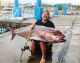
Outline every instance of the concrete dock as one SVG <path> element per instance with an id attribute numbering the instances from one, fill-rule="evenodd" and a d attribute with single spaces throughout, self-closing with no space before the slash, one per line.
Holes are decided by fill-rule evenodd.
<path id="1" fill-rule="evenodd" d="M 57 29 L 61 31 L 66 34 L 67 40 L 66 42 L 62 43 L 53 43 L 53 44 L 52 53 L 53 51 L 52 58 L 52 63 L 80 63 L 80 54 L 79 56 L 80 50 L 80 42 L 79 44 L 80 40 L 80 18 L 77 14 L 76 16 L 60 16 L 51 18 L 51 21 L 55 24 L 56 28 Z M 20 63 L 21 48 L 23 47 L 26 42 L 26 39 L 22 37 L 18 36 L 15 37 L 13 41 L 11 41 L 11 33 L 9 32 L 5 33 L 0 35 L 0 63 Z M 28 62 L 27 61 L 27 57 L 30 55 L 30 51 L 25 51 L 22 58 L 23 62 L 24 63 Z M 28 45 L 30 45 L 30 42 L 28 42 Z"/>

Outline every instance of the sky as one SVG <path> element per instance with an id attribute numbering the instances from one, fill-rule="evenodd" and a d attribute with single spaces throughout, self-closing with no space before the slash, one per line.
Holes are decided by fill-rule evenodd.
<path id="1" fill-rule="evenodd" d="M 72 3 L 74 5 L 75 4 L 76 5 L 80 5 L 80 1 L 78 0 L 42 0 L 42 3 L 53 4 L 51 5 L 58 3 Z M 37 0 L 19 0 L 19 3 L 23 4 L 30 3 L 35 4 Z M 15 1 L 13 0 L 1 0 L 4 2 L 9 2 L 13 3 Z"/>

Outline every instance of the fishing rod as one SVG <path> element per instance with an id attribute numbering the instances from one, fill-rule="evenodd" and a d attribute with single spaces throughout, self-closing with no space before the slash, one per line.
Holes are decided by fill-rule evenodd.
<path id="1" fill-rule="evenodd" d="M 34 22 L 31 28 L 30 27 L 30 32 L 27 38 L 25 39 L 27 40 L 23 48 L 21 48 L 21 52 L 20 61 L 22 63 L 22 57 L 25 50 L 29 50 L 31 53 L 32 55 L 32 53 L 28 45 L 27 44 L 29 40 L 33 30 L 35 25 L 35 24 Z"/>

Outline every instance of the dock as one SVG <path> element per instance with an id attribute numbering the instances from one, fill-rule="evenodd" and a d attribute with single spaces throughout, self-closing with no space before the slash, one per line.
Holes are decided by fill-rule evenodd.
<path id="1" fill-rule="evenodd" d="M 80 52 L 80 43 L 79 45 L 80 39 L 80 16 L 78 15 L 68 15 L 66 16 L 61 16 L 53 17 L 50 19 L 55 25 L 56 29 L 57 29 L 63 32 L 66 36 L 66 42 L 62 43 L 53 43 L 52 52 L 52 62 L 49 63 L 80 63 L 80 54 L 79 56 Z M 21 48 L 24 47 L 25 42 L 26 43 L 26 39 L 22 37 L 18 36 L 15 37 L 13 41 L 11 41 L 11 33 L 10 31 L 3 34 L 0 34 L 0 63 L 20 63 Z M 24 63 L 28 62 L 27 61 L 27 57 L 30 55 L 30 51 L 26 50 L 24 53 L 22 58 L 23 62 Z M 20 28 L 15 30 L 20 30 L 21 28 L 21 31 L 24 27 Z M 29 42 L 27 43 L 30 47 L 31 43 L 31 42 Z M 33 20 L 34 23 L 36 21 L 32 19 L 31 19 L 30 22 Z M 25 22 L 27 23 L 30 21 L 28 20 Z M 28 27 L 27 25 L 26 27 Z"/>

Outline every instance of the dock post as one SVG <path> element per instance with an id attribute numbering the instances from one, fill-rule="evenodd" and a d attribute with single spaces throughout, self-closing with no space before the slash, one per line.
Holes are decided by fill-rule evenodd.
<path id="1" fill-rule="evenodd" d="M 41 0 L 37 0 L 37 2 L 36 6 L 34 10 L 35 18 L 38 20 L 42 18 L 43 8 L 41 6 Z"/>
<path id="2" fill-rule="evenodd" d="M 67 15 L 67 5 L 62 6 L 64 7 L 64 10 L 63 14 L 66 15 Z"/>
<path id="3" fill-rule="evenodd" d="M 58 16 L 59 14 L 59 12 L 58 7 L 59 7 L 57 3 L 55 11 L 55 15 Z"/>
<path id="4" fill-rule="evenodd" d="M 21 17 L 22 15 L 21 9 L 19 8 L 19 4 L 18 0 L 14 0 L 14 4 L 13 13 L 14 17 Z"/>

